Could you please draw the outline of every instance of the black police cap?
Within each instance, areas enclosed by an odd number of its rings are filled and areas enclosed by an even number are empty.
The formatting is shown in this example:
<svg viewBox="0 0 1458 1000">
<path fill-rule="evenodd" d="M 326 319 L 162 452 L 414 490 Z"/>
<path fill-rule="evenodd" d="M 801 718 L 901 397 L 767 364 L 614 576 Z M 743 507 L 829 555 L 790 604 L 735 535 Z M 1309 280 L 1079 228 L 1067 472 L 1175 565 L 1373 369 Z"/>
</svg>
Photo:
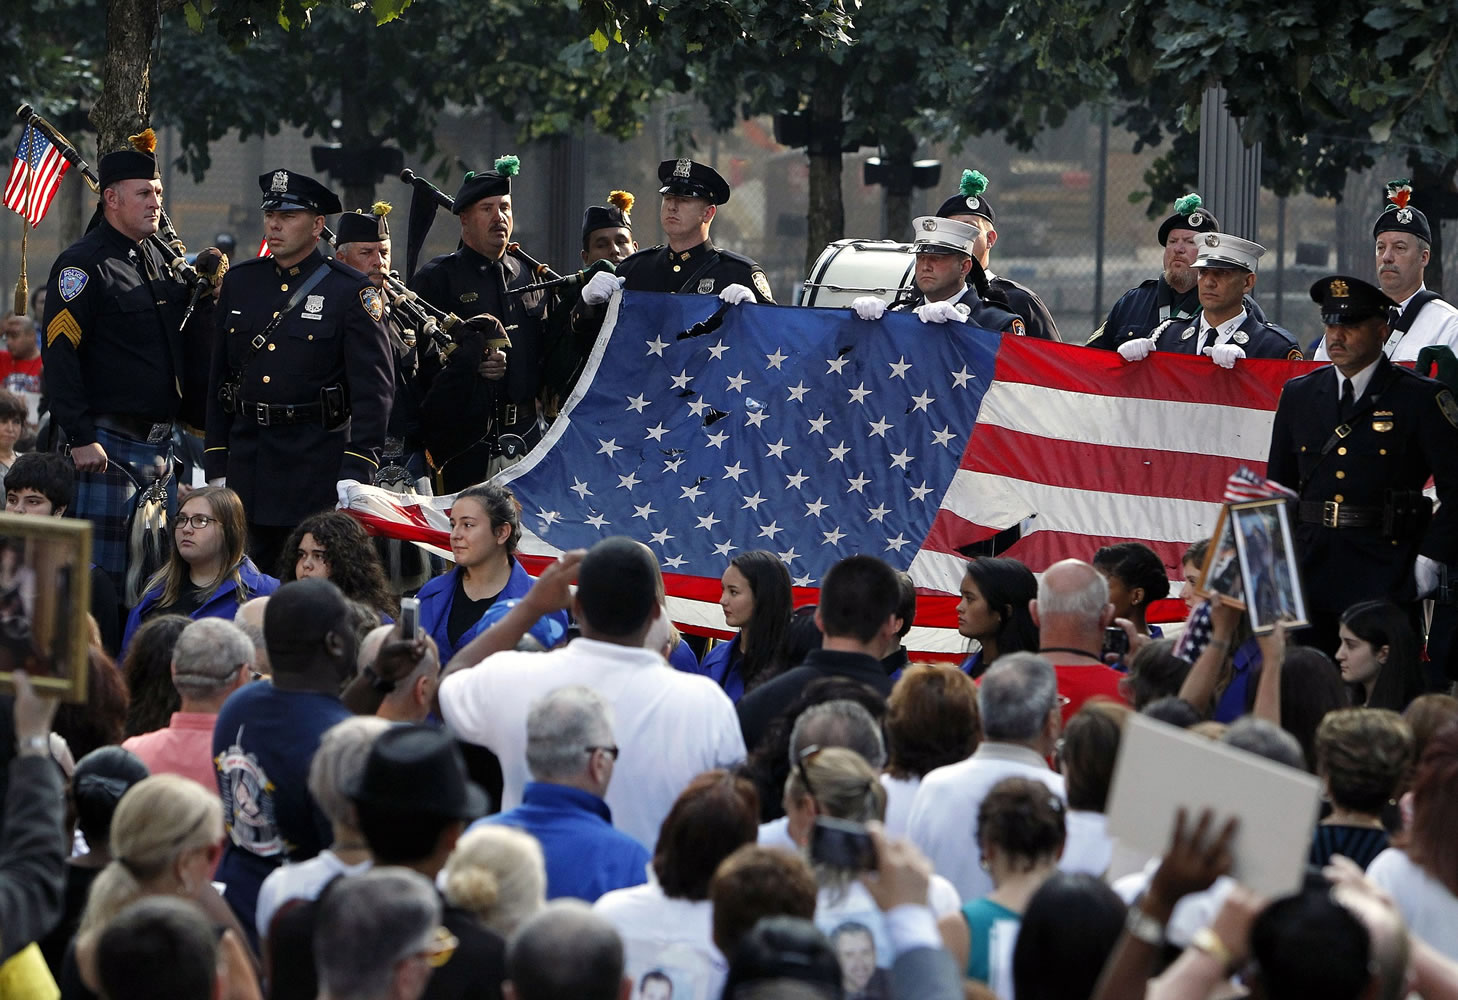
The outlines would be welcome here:
<svg viewBox="0 0 1458 1000">
<path fill-rule="evenodd" d="M 673 194 L 688 197 L 703 198 L 716 205 L 726 204 L 730 198 L 731 190 L 727 181 L 713 168 L 689 159 L 663 160 L 658 167 L 657 175 L 661 185 L 659 194 Z"/>
<path fill-rule="evenodd" d="M 280 169 L 259 175 L 259 185 L 263 195 L 261 209 L 265 211 L 281 211 L 304 210 L 319 215 L 330 215 L 342 212 L 342 204 L 336 195 L 319 181 L 305 175 L 291 172 L 285 169 Z"/>
<path fill-rule="evenodd" d="M 1413 190 L 1408 179 L 1400 179 L 1389 182 L 1386 189 L 1386 195 L 1389 201 L 1374 224 L 1373 234 L 1374 238 L 1385 232 L 1404 232 L 1414 235 L 1428 243 L 1432 243 L 1432 233 L 1426 214 L 1408 204 Z"/>
<path fill-rule="evenodd" d="M 1380 289 L 1358 278 L 1345 275 L 1332 275 L 1318 280 L 1310 287 L 1310 298 L 1321 307 L 1322 321 L 1327 325 L 1352 325 L 1374 317 L 1387 317 L 1399 306 Z"/>
<path fill-rule="evenodd" d="M 467 173 L 454 199 L 451 210 L 453 214 L 459 215 L 472 205 L 486 198 L 510 195 L 511 178 L 519 173 L 520 161 L 514 154 L 496 158 L 492 170 Z"/>
<path fill-rule="evenodd" d="M 1199 194 L 1190 193 L 1176 200 L 1174 204 L 1174 213 L 1165 219 L 1159 227 L 1158 236 L 1160 245 L 1166 245 L 1171 232 L 1176 229 L 1183 229 L 1195 232 L 1220 232 L 1219 220 L 1205 207 Z"/>
</svg>

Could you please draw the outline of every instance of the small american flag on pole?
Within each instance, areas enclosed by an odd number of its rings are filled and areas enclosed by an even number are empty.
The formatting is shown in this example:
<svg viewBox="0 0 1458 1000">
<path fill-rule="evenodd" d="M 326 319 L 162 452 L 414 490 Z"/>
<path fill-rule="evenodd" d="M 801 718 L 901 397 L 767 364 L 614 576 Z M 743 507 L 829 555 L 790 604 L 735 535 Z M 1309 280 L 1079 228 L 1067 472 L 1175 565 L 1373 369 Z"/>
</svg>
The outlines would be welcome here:
<svg viewBox="0 0 1458 1000">
<path fill-rule="evenodd" d="M 4 205 L 28 220 L 33 228 L 37 226 L 52 203 L 69 164 L 55 147 L 34 127 L 26 125 L 6 183 L 4 198 Z"/>
</svg>

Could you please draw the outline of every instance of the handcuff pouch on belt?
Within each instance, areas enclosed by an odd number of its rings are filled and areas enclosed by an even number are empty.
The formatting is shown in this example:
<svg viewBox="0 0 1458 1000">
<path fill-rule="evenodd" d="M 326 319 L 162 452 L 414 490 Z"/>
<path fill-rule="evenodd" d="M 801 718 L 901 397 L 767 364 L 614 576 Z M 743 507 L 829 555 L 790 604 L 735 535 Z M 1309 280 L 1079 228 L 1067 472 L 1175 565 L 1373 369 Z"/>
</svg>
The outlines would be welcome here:
<svg viewBox="0 0 1458 1000">
<path fill-rule="evenodd" d="M 1426 531 L 1432 515 L 1432 501 L 1420 490 L 1387 490 L 1385 494 L 1382 514 L 1381 533 L 1384 540 L 1411 539 L 1421 537 Z"/>
</svg>

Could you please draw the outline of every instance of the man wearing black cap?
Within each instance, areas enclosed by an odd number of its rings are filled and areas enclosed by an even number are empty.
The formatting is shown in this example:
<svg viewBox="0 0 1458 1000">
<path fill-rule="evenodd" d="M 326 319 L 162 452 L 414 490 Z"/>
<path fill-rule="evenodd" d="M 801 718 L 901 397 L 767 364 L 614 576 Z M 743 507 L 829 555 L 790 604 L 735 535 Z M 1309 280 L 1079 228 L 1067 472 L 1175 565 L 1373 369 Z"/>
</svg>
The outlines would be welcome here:
<svg viewBox="0 0 1458 1000">
<path fill-rule="evenodd" d="M 434 343 L 418 341 L 416 331 L 405 325 L 401 313 L 391 306 L 388 295 L 384 295 L 384 316 L 394 364 L 394 395 L 381 459 L 394 473 L 405 467 L 413 483 L 427 476 L 420 430 L 420 407 L 425 385 L 440 362 Z M 393 208 L 388 202 L 375 202 L 369 211 L 358 210 L 342 214 L 338 220 L 335 244 L 335 258 L 363 273 L 375 287 L 384 291 L 386 275 L 390 272 L 392 248 L 388 216 Z"/>
<path fill-rule="evenodd" d="M 1057 341 L 1061 340 L 1054 321 L 1046 306 L 1038 295 L 1022 284 L 994 273 L 990 267 L 990 253 L 998 238 L 995 211 L 985 195 L 988 182 L 986 176 L 975 170 L 964 170 L 958 195 L 949 197 L 936 212 L 937 216 L 963 222 L 975 227 L 979 233 L 972 254 L 985 271 L 995 304 L 1002 304 L 1023 319 L 1027 336 Z M 997 292 L 1003 296 L 1004 303 L 996 303 Z"/>
<path fill-rule="evenodd" d="M 228 272 L 216 310 L 217 332 L 210 383 L 205 463 L 209 481 L 225 481 L 241 498 L 247 513 L 251 556 L 258 565 L 272 568 L 289 533 L 305 516 L 335 506 L 337 480 L 349 479 L 370 483 L 378 466 L 393 395 L 391 350 L 385 328 L 383 295 L 359 271 L 322 253 L 318 246 L 327 215 L 342 211 L 337 196 L 313 178 L 281 169 L 259 176 L 269 257 L 249 259 Z"/>
<path fill-rule="evenodd" d="M 1252 316 L 1246 307 L 1256 283 L 1257 262 L 1266 250 L 1256 242 L 1214 232 L 1202 234 L 1194 267 L 1201 313 L 1195 320 L 1166 319 L 1145 338 L 1131 338 L 1118 345 L 1118 353 L 1127 361 L 1142 361 L 1153 351 L 1209 356 L 1220 367 L 1233 368 L 1237 360 L 1247 357 L 1303 360 L 1303 354 L 1293 335 L 1282 328 Z"/>
<path fill-rule="evenodd" d="M 1375 257 L 1378 283 L 1398 309 L 1383 351 L 1391 361 L 1416 361 L 1422 347 L 1444 344 L 1458 352 L 1458 309 L 1424 286 L 1423 275 L 1430 258 L 1432 235 L 1428 219 L 1423 212 L 1410 206 L 1411 184 L 1406 180 L 1395 180 L 1388 185 L 1387 195 L 1390 200 L 1374 223 Z M 1316 353 L 1315 360 L 1328 360 L 1322 346 Z"/>
<path fill-rule="evenodd" d="M 1022 317 L 985 299 L 988 289 L 986 276 L 974 253 L 974 245 L 981 235 L 975 225 L 940 217 L 919 217 L 914 222 L 916 236 L 912 250 L 916 254 L 915 279 L 917 294 L 908 301 L 898 301 L 892 311 L 912 311 L 925 323 L 967 322 L 983 329 L 1020 336 L 1027 335 Z M 879 296 L 861 296 L 852 301 L 852 308 L 860 319 L 879 320 L 888 307 Z"/>
<path fill-rule="evenodd" d="M 715 247 L 709 240 L 709 231 L 718 207 L 730 199 L 731 189 L 726 180 L 711 167 L 689 159 L 663 160 L 657 169 L 662 199 L 659 219 L 668 243 L 639 252 L 623 261 L 615 276 L 599 274 L 584 287 L 582 300 L 591 305 L 606 303 L 617 288 L 685 294 L 716 294 L 727 302 L 736 303 L 752 300 L 773 304 L 772 292 L 762 268 L 750 258 Z"/>
<path fill-rule="evenodd" d="M 1192 320 L 1201 312 L 1194 265 L 1197 259 L 1202 234 L 1219 232 L 1218 220 L 1203 204 L 1199 194 L 1190 194 L 1176 200 L 1173 213 L 1162 222 L 1158 231 L 1159 242 L 1164 247 L 1162 272 L 1158 278 L 1148 280 L 1125 292 L 1114 305 L 1105 321 L 1087 342 L 1087 346 L 1113 350 L 1127 341 L 1148 338 L 1156 327 L 1167 320 Z M 1245 302 L 1247 312 L 1262 322 L 1266 317 L 1253 300 L 1247 296 Z"/>
<path fill-rule="evenodd" d="M 513 230 L 511 179 L 519 173 L 520 162 L 514 155 L 497 158 L 494 170 L 468 173 L 454 200 L 451 211 L 460 218 L 462 247 L 421 265 L 410 285 L 428 303 L 467 319 L 485 314 L 500 321 L 501 333 L 490 323 L 456 331 L 458 348 L 429 388 L 424 405 L 424 436 L 441 488 L 453 491 L 484 481 L 490 474 L 522 457 L 542 436 L 537 400 L 541 387 L 548 298 L 545 292 L 508 294 L 508 290 L 531 284 L 534 278 L 526 265 L 508 250 Z M 468 435 L 444 426 L 458 421 L 461 413 L 481 413 Z"/>
<path fill-rule="evenodd" d="M 1331 655 L 1337 648 L 1338 617 L 1350 604 L 1367 599 L 1389 599 L 1412 610 L 1416 627 L 1418 600 L 1436 589 L 1439 564 L 1458 560 L 1458 404 L 1446 386 L 1390 362 L 1383 352 L 1392 300 L 1378 289 L 1352 276 L 1336 275 L 1319 280 L 1310 288 L 1325 325 L 1324 345 L 1333 364 L 1288 381 L 1282 391 L 1273 426 L 1267 475 L 1300 494 L 1295 533 L 1312 627 L 1297 636 Z M 1435 515 L 1422 489 L 1430 476 L 1435 480 L 1440 507 Z"/>
<path fill-rule="evenodd" d="M 100 159 L 100 222 L 54 261 L 47 284 L 43 347 L 46 384 L 54 423 L 62 430 L 77 472 L 74 514 L 93 521 L 93 560 L 118 580 L 125 574 L 127 559 L 125 524 L 133 487 L 122 466 L 143 482 L 154 478 L 171 445 L 172 425 L 183 399 L 184 339 L 179 325 L 187 302 L 187 289 L 169 279 L 165 258 L 148 239 L 159 231 L 163 191 L 154 154 L 147 147 L 150 130 L 133 139 L 138 148 L 109 153 Z M 198 312 L 203 316 L 211 307 L 210 296 Z"/>
</svg>

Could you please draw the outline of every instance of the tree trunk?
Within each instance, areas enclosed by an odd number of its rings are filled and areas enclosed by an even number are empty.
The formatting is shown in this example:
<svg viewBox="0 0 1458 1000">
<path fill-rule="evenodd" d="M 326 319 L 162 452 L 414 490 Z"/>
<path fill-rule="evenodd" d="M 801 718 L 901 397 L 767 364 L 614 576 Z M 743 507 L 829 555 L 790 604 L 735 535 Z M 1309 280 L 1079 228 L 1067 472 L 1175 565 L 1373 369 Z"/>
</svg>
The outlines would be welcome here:
<svg viewBox="0 0 1458 1000">
<path fill-rule="evenodd" d="M 807 151 L 809 159 L 809 191 L 806 263 L 807 273 L 822 250 L 830 243 L 844 237 L 844 209 L 841 184 L 842 172 L 842 156 L 840 145 L 843 110 L 843 83 L 838 73 L 826 71 L 811 96 L 810 111 L 812 133 Z"/>
<path fill-rule="evenodd" d="M 98 156 L 127 147 L 127 136 L 141 131 L 148 126 L 150 114 L 150 68 L 153 48 L 159 28 L 159 6 L 156 0 L 107 0 L 106 50 L 102 63 L 102 81 L 101 96 L 91 111 L 90 119 L 98 134 Z"/>
</svg>

